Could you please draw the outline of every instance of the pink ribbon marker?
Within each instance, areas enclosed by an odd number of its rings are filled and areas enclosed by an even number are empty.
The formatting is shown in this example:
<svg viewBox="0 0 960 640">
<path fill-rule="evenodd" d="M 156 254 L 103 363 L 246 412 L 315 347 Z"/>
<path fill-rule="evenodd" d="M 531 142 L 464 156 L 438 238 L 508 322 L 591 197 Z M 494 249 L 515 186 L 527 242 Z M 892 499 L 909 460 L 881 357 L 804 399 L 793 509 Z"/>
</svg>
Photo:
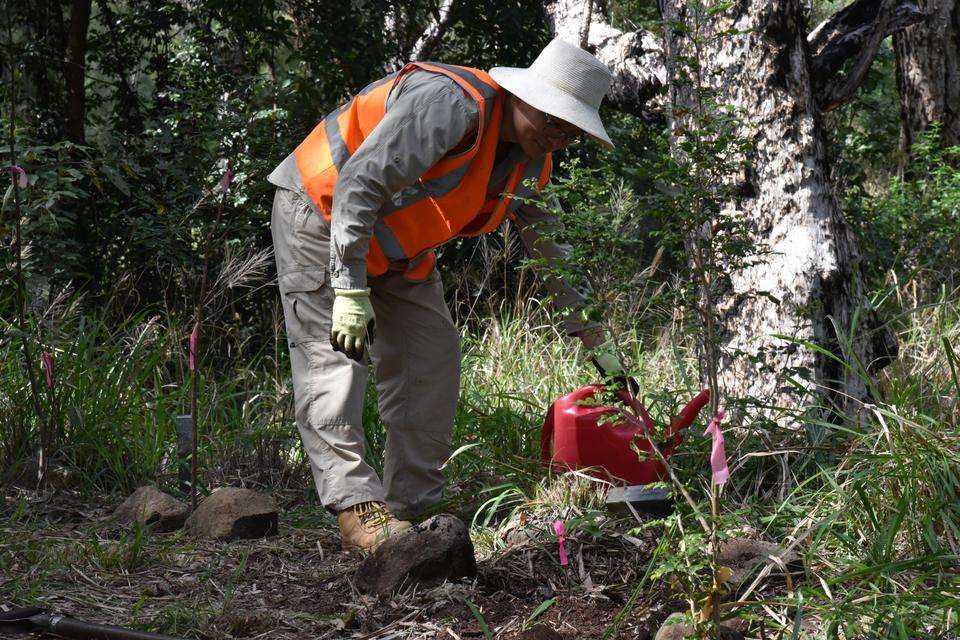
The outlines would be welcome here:
<svg viewBox="0 0 960 640">
<path fill-rule="evenodd" d="M 17 176 L 17 186 L 21 189 L 25 189 L 28 185 L 28 178 L 26 173 L 21 166 L 13 165 L 7 168 L 11 171 Z"/>
<path fill-rule="evenodd" d="M 46 380 L 48 389 L 53 389 L 54 385 L 53 376 L 53 367 L 54 363 L 52 354 L 47 351 L 43 351 L 41 355 L 42 364 L 45 372 Z"/>
<path fill-rule="evenodd" d="M 198 320 L 194 326 L 190 336 L 189 347 L 189 367 L 190 371 L 194 371 L 196 366 L 196 355 L 198 339 L 200 327 L 200 323 Z"/>
<path fill-rule="evenodd" d="M 726 414 L 723 410 L 718 410 L 716 414 L 709 424 L 703 435 L 711 434 L 713 439 L 711 455 L 710 459 L 714 483 L 720 485 L 724 484 L 729 479 L 729 470 L 726 457 L 725 448 L 724 437 L 720 428 L 720 423 Z"/>
<path fill-rule="evenodd" d="M 553 527 L 558 539 L 559 547 L 559 556 L 561 565 L 567 565 L 569 562 L 565 545 L 565 525 L 563 521 L 558 519 L 553 523 Z"/>
</svg>

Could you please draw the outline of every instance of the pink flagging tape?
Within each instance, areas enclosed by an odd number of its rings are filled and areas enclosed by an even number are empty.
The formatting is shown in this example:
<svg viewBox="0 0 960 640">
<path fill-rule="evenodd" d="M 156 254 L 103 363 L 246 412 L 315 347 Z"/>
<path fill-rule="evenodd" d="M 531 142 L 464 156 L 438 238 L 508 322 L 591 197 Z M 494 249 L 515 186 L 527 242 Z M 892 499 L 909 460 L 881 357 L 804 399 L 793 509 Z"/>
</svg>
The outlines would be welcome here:
<svg viewBox="0 0 960 640">
<path fill-rule="evenodd" d="M 710 459 L 712 472 L 714 481 L 719 485 L 725 484 L 729 477 L 729 470 L 725 450 L 725 445 L 723 433 L 720 429 L 720 424 L 726 414 L 723 410 L 719 410 L 709 424 L 703 435 L 711 434 L 713 439 L 711 455 Z"/>
<path fill-rule="evenodd" d="M 563 521 L 558 519 L 553 523 L 553 527 L 558 539 L 560 564 L 565 565 L 570 564 L 565 546 L 565 525 Z"/>
<path fill-rule="evenodd" d="M 189 367 L 190 371 L 194 371 L 196 367 L 196 358 L 197 348 L 200 326 L 200 321 L 195 322 L 195 323 L 190 336 L 189 347 Z"/>
<path fill-rule="evenodd" d="M 47 387 L 52 390 L 54 386 L 53 371 L 54 373 L 54 362 L 53 355 L 47 351 L 42 351 L 41 357 L 43 368 L 45 372 Z"/>
</svg>

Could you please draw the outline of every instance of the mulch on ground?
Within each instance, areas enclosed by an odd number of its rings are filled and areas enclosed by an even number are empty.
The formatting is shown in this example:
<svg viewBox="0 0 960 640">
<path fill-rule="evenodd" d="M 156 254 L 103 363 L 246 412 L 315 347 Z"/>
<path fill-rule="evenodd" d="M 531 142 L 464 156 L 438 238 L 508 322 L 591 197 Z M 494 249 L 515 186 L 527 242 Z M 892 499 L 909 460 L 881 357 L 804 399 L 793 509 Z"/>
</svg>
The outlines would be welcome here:
<svg viewBox="0 0 960 640">
<path fill-rule="evenodd" d="M 189 638 L 344 639 L 485 638 L 484 624 L 496 638 L 557 638 L 578 639 L 599 638 L 622 609 L 645 566 L 654 541 L 626 537 L 619 545 L 588 539 L 567 541 L 572 562 L 564 567 L 557 562 L 556 542 L 533 536 L 513 540 L 509 546 L 479 559 L 479 576 L 474 580 L 446 583 L 430 588 L 410 587 L 390 597 L 379 599 L 359 594 L 351 582 L 360 558 L 340 551 L 335 519 L 321 508 L 305 504 L 301 495 L 276 496 L 282 507 L 279 532 L 270 538 L 225 543 L 190 539 L 184 532 L 153 534 L 120 528 L 107 517 L 123 497 L 112 498 L 101 506 L 64 491 L 44 494 L 5 488 L 0 509 L 0 607 L 34 606 L 94 622 L 129 626 Z M 613 638 L 651 638 L 668 612 L 669 598 L 655 587 L 645 593 L 625 617 Z M 471 605 L 480 613 L 482 624 L 471 610 Z"/>
</svg>

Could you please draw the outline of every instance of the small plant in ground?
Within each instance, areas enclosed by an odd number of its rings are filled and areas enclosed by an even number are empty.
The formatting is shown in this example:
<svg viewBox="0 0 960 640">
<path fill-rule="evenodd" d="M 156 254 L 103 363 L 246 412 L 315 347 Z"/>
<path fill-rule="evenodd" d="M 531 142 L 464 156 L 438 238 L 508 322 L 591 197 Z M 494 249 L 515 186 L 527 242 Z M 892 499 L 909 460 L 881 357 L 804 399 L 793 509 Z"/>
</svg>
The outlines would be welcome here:
<svg viewBox="0 0 960 640">
<path fill-rule="evenodd" d="M 16 329 L 10 333 L 19 337 L 22 354 L 18 354 L 15 361 L 19 361 L 26 375 L 32 408 L 38 424 L 39 440 L 37 448 L 37 486 L 44 487 L 50 449 L 53 444 L 51 417 L 44 407 L 38 368 L 34 360 L 35 355 L 42 351 L 42 347 L 37 349 L 41 331 L 28 302 L 27 277 L 24 266 L 25 256 L 23 221 L 24 217 L 21 205 L 21 191 L 29 186 L 27 173 L 18 165 L 16 127 L 17 118 L 16 109 L 17 101 L 16 88 L 17 70 L 14 62 L 10 60 L 9 87 L 9 133 L 7 150 L 9 155 L 9 164 L 2 172 L 10 176 L 10 186 L 6 190 L 0 210 L 0 221 L 4 220 L 8 201 L 13 200 L 12 212 L 14 221 L 13 254 L 9 260 L 3 260 L 6 272 L 6 264 L 13 263 L 14 305 L 16 312 Z"/>
<path fill-rule="evenodd" d="M 119 571 L 125 573 L 130 573 L 138 571 L 148 564 L 150 556 L 146 548 L 147 531 L 139 523 L 135 523 L 133 527 L 122 532 L 118 540 L 106 540 L 94 536 L 87 545 L 83 545 L 83 553 L 88 554 L 101 571 Z"/>
<path fill-rule="evenodd" d="M 480 611 L 479 607 L 473 602 L 467 599 L 466 604 L 476 620 L 485 639 L 486 640 L 493 640 L 494 635 L 485 619 Z"/>
<path fill-rule="evenodd" d="M 691 25 L 665 25 L 685 29 L 691 44 L 691 54 L 679 57 L 676 73 L 686 107 L 676 106 L 667 135 L 652 138 L 661 151 L 636 164 L 635 175 L 645 191 L 641 197 L 634 186 L 605 184 L 594 174 L 571 162 L 564 168 L 571 178 L 558 180 L 546 200 L 556 196 L 571 204 L 572 214 L 563 214 L 567 229 L 556 234 L 582 248 L 573 254 L 572 265 L 558 271 L 562 278 L 586 273 L 592 292 L 591 305 L 584 311 L 585 317 L 602 323 L 612 342 L 605 347 L 616 350 L 632 374 L 637 360 L 624 351 L 637 314 L 666 306 L 677 321 L 669 328 L 695 337 L 701 386 L 710 389 L 710 431 L 714 444 L 711 479 L 704 499 L 696 473 L 692 486 L 676 472 L 657 447 L 656 455 L 669 470 L 670 479 L 688 506 L 683 515 L 695 517 L 688 525 L 677 524 L 676 544 L 661 557 L 666 566 L 654 575 L 668 576 L 687 603 L 698 634 L 718 637 L 721 615 L 719 601 L 728 574 L 717 559 L 726 524 L 720 505 L 721 486 L 727 480 L 720 407 L 727 408 L 737 419 L 742 415 L 737 398 L 722 398 L 717 378 L 721 360 L 723 297 L 731 273 L 752 263 L 764 249 L 748 241 L 748 229 L 730 209 L 736 206 L 738 183 L 751 146 L 742 134 L 738 113 L 727 105 L 718 103 L 712 79 L 704 77 L 701 52 L 706 37 L 729 37 L 730 33 L 707 36 L 702 24 L 727 6 L 692 2 L 686 7 Z M 661 245 L 652 258 L 643 251 L 644 226 L 652 215 L 661 223 L 652 233 Z M 667 251 L 678 285 L 673 287 L 656 286 L 657 269 Z M 612 393 L 599 399 L 603 404 L 617 403 Z M 650 389 L 640 380 L 642 393 Z"/>
</svg>

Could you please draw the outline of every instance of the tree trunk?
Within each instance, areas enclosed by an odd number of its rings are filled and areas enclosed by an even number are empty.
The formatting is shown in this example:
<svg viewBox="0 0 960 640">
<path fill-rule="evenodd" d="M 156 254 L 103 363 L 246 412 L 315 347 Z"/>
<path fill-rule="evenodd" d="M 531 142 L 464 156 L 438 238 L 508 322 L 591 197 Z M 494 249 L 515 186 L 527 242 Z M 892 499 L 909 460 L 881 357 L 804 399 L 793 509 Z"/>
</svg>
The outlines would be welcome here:
<svg viewBox="0 0 960 640">
<path fill-rule="evenodd" d="M 113 9 L 110 0 L 98 0 L 97 5 L 100 19 L 99 23 L 104 25 L 104 31 L 109 43 L 109 50 L 104 46 L 100 55 L 99 65 L 102 70 L 111 73 L 116 79 L 117 88 L 115 113 L 116 117 L 115 127 L 120 135 L 130 135 L 143 130 L 140 105 L 137 92 L 130 80 L 133 75 L 128 67 L 131 63 L 136 68 L 137 60 L 126 53 L 118 34 L 122 27 L 122 20 Z M 155 84 L 156 93 L 160 93 L 160 83 Z M 154 70 L 155 83 L 160 74 Z"/>
<path fill-rule="evenodd" d="M 856 239 L 842 216 L 829 181 L 816 98 L 813 93 L 809 55 L 799 0 L 746 0 L 712 17 L 684 0 L 663 0 L 665 47 L 670 82 L 671 126 L 675 132 L 687 113 L 697 112 L 695 77 L 710 85 L 719 103 L 733 106 L 741 114 L 736 135 L 751 142 L 742 174 L 736 178 L 738 199 L 727 203 L 719 217 L 744 222 L 751 245 L 766 250 L 746 266 L 730 266 L 728 287 L 719 306 L 719 388 L 727 402 L 747 399 L 791 411 L 815 403 L 837 413 L 852 414 L 867 397 L 869 374 L 857 371 L 856 362 L 875 370 L 886 333 L 875 328 L 865 300 Z M 701 62 L 700 74 L 681 74 L 680 61 L 692 54 Z M 695 50 L 693 37 L 668 26 L 680 22 L 686 24 L 701 40 Z M 854 364 L 850 370 L 808 344 L 822 348 Z M 767 409 L 765 414 L 779 420 L 778 411 Z M 717 35 L 731 29 L 738 35 Z M 848 337 L 858 316 L 856 332 Z"/>
<path fill-rule="evenodd" d="M 897 354 L 896 338 L 876 317 L 865 297 L 857 239 L 841 214 L 830 183 L 819 119 L 821 108 L 832 108 L 850 98 L 863 78 L 882 38 L 922 19 L 913 0 L 856 0 L 807 36 L 799 0 L 743 0 L 711 16 L 697 0 L 659 0 L 666 29 L 662 40 L 645 31 L 624 32 L 610 25 L 598 0 L 543 0 L 548 23 L 554 34 L 589 50 L 610 68 L 614 77 L 606 104 L 630 114 L 668 119 L 676 132 L 677 119 L 696 110 L 687 77 L 677 73 L 679 61 L 693 57 L 701 62 L 704 81 L 712 84 L 721 104 L 732 105 L 742 115 L 737 136 L 752 143 L 736 181 L 737 199 L 728 203 L 719 216 L 746 223 L 750 243 L 765 252 L 747 265 L 729 265 L 728 289 L 719 305 L 718 329 L 721 340 L 718 383 L 725 401 L 746 400 L 788 410 L 781 422 L 793 422 L 794 411 L 814 404 L 836 414 L 854 414 L 868 397 L 870 377 Z M 688 31 L 672 28 L 681 22 L 704 38 L 696 51 Z M 450 2 L 435 16 L 438 30 L 449 13 Z M 670 89 L 669 104 L 657 94 L 666 83 Z M 701 11 L 699 26 L 692 24 L 693 10 Z M 766 409 L 767 415 L 778 420 L 778 410 Z M 813 85 L 811 68 L 816 68 L 817 86 Z"/>
<path fill-rule="evenodd" d="M 901 150 L 906 155 L 917 135 L 936 123 L 941 124 L 941 142 L 946 145 L 960 145 L 960 0 L 919 0 L 920 9 L 930 14 L 925 21 L 896 34 L 894 38 L 901 112 Z"/>
<path fill-rule="evenodd" d="M 70 141 L 79 144 L 85 144 L 85 55 L 92 0 L 72 0 L 66 60 L 63 65 L 63 71 L 67 92 L 67 111 L 66 116 L 67 134 Z"/>
</svg>

